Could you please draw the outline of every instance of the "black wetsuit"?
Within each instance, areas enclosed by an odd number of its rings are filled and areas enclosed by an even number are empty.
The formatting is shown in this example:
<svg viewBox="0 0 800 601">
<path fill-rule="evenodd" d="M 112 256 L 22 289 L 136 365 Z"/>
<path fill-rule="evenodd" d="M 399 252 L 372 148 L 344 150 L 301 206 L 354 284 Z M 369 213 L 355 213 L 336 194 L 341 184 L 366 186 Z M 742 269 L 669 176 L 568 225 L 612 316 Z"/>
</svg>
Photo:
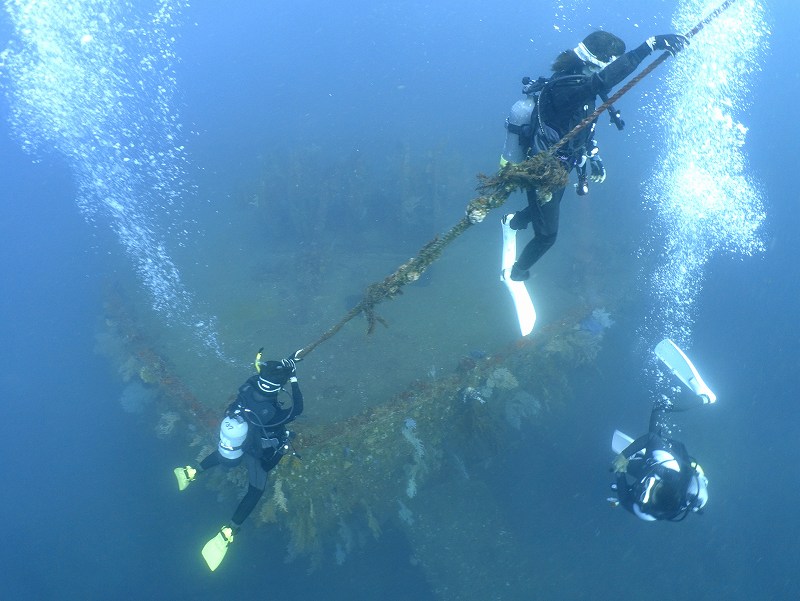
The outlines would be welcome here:
<svg viewBox="0 0 800 601">
<path fill-rule="evenodd" d="M 241 386 L 236 399 L 227 409 L 227 414 L 243 417 L 248 423 L 247 437 L 242 446 L 244 463 L 248 471 L 249 484 L 247 493 L 239 504 L 232 518 L 233 526 L 238 528 L 253 510 L 261 497 L 266 486 L 268 472 L 278 464 L 284 454 L 283 446 L 287 443 L 286 425 L 303 412 L 303 396 L 296 381 L 291 382 L 292 398 L 291 406 L 282 407 L 280 392 L 265 393 L 258 386 L 258 375 L 254 375 Z M 202 471 L 223 463 L 221 455 L 216 449 L 212 454 L 205 458 L 200 465 Z"/>
<path fill-rule="evenodd" d="M 542 123 L 553 130 L 555 139 L 560 139 L 595 110 L 595 103 L 598 96 L 608 94 L 612 88 L 628 77 L 651 51 L 650 47 L 646 43 L 623 55 L 595 74 L 562 71 L 551 75 L 551 83 L 543 90 L 539 100 Z M 566 188 L 554 190 L 550 202 L 540 203 L 535 188 L 528 188 L 527 193 L 528 207 L 516 213 L 510 224 L 513 229 L 522 229 L 532 222 L 535 235 L 522 251 L 516 263 L 517 270 L 526 270 L 536 263 L 556 241 L 559 225 L 560 203 Z M 557 155 L 568 172 L 581 162 L 586 147 L 593 138 L 595 123 L 579 134 Z"/>
<path fill-rule="evenodd" d="M 620 453 L 630 460 L 624 473 L 617 474 L 617 493 L 620 504 L 629 511 L 642 519 L 669 520 L 678 520 L 683 518 L 693 506 L 696 497 L 690 495 L 688 491 L 693 478 L 697 478 L 693 460 L 682 443 L 662 436 L 660 422 L 664 414 L 672 409 L 659 404 L 652 410 L 649 432 L 634 441 Z M 650 493 L 650 489 L 657 483 L 662 490 L 658 495 Z M 643 450 L 643 454 L 636 454 Z"/>
</svg>

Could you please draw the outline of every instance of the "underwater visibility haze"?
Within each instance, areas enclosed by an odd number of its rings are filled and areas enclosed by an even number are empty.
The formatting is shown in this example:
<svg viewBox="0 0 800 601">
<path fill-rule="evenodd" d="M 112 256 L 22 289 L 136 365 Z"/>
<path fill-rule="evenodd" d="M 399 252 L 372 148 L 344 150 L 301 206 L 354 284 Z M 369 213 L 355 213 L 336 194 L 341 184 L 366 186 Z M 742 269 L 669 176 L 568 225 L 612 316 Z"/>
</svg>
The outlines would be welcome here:
<svg viewBox="0 0 800 601">
<path fill-rule="evenodd" d="M 583 197 L 567 186 L 557 243 L 533 269 L 527 285 L 538 315 L 533 333 L 520 339 L 514 307 L 499 279 L 502 215 L 526 206 L 519 192 L 452 242 L 426 270 L 413 271 L 373 312 L 356 310 L 386 277 L 462 218 L 482 174 L 496 174 L 509 109 L 521 96 L 521 78 L 548 75 L 553 58 L 597 29 L 612 31 L 634 49 L 651 35 L 689 31 L 724 0 L 620 0 L 612 5 L 568 0 L 502 6 L 467 2 L 223 3 L 177 0 L 6 0 L 0 18 L 2 194 L 2 414 L 7 435 L 1 501 L 7 541 L 0 553 L 3 599 L 216 598 L 349 599 L 797 599 L 800 595 L 795 556 L 796 433 L 800 327 L 794 313 L 800 292 L 794 107 L 800 84 L 793 58 L 800 27 L 790 0 L 731 0 L 689 43 L 615 103 L 628 125 L 620 132 L 601 114 L 596 135 L 609 177 Z M 217 446 L 220 421 L 262 346 L 271 360 L 311 348 L 296 370 L 306 401 L 290 454 L 270 473 L 266 491 L 216 571 L 210 573 L 199 550 L 229 518 L 248 486 L 244 468 L 220 469 L 179 493 L 172 468 L 198 462 Z M 719 399 L 716 404 L 673 415 L 665 427 L 699 459 L 709 479 L 709 505 L 679 523 L 648 523 L 609 505 L 612 432 L 644 433 L 653 400 L 676 398 L 679 383 L 655 358 L 651 349 L 667 336 L 685 349 Z"/>
</svg>

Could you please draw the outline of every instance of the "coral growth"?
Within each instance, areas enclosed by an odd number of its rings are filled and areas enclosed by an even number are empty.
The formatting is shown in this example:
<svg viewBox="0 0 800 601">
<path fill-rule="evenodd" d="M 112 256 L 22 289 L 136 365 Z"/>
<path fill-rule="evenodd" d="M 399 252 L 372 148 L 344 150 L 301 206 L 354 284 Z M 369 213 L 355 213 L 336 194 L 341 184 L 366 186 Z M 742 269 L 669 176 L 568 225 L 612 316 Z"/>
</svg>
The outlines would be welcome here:
<svg viewBox="0 0 800 601">
<path fill-rule="evenodd" d="M 375 540 L 379 539 L 382 533 L 382 529 L 378 521 L 375 517 L 372 511 L 370 506 L 364 502 L 365 511 L 367 524 L 368 528 L 372 535 Z"/>
<path fill-rule="evenodd" d="M 518 390 L 513 396 L 506 401 L 504 412 L 505 418 L 507 423 L 516 430 L 521 430 L 523 419 L 530 419 L 538 415 L 542 409 L 542 404 L 539 400 L 529 393 L 523 390 Z"/>
<path fill-rule="evenodd" d="M 291 561 L 299 555 L 304 554 L 309 556 L 313 564 L 319 563 L 322 552 L 322 542 L 319 536 L 315 517 L 313 501 L 308 500 L 307 510 L 302 507 L 290 514 L 289 528 L 290 538 L 287 550 L 287 561 Z"/>
<path fill-rule="evenodd" d="M 397 502 L 399 507 L 398 516 L 401 520 L 403 522 L 409 525 L 414 525 L 414 517 L 412 512 L 402 501 L 398 499 Z"/>
<path fill-rule="evenodd" d="M 161 415 L 158 422 L 155 427 L 156 434 L 160 438 L 165 438 L 174 432 L 175 424 L 181 419 L 178 413 L 171 411 L 169 411 L 162 414 Z"/>
<path fill-rule="evenodd" d="M 512 390 L 520 386 L 517 379 L 506 367 L 499 367 L 492 372 L 486 380 L 485 384 L 480 390 L 481 395 L 486 399 L 490 398 L 496 390 Z"/>
<path fill-rule="evenodd" d="M 480 482 L 482 464 L 517 441 L 527 420 L 540 419 L 543 410 L 569 398 L 572 368 L 592 360 L 599 350 L 602 338 L 593 331 L 599 326 L 607 328 L 612 322 L 606 310 L 595 309 L 582 327 L 575 327 L 589 311 L 582 307 L 579 315 L 541 328 L 536 337 L 508 347 L 506 351 L 470 357 L 469 369 L 433 371 L 390 400 L 337 423 L 300 422 L 294 444 L 303 458 L 288 456 L 273 470 L 272 494 L 265 494 L 258 515 L 261 521 L 287 532 L 289 560 L 304 554 L 314 564 L 322 559 L 345 562 L 353 546 L 382 536 L 381 523 L 396 516 L 405 524 L 422 525 L 427 514 L 416 516 L 403 501 L 423 513 L 429 502 L 423 485 L 433 473 L 471 483 Z M 175 367 L 146 344 L 129 320 L 117 319 L 115 328 L 127 323 L 131 328 L 118 331 L 118 340 L 128 340 L 135 353 L 126 347 L 115 356 L 125 367 L 125 374 L 135 382 L 129 394 L 137 398 L 145 387 L 141 382 L 156 378 L 160 405 L 173 410 L 161 412 L 156 431 L 160 437 L 180 431 L 186 444 L 199 448 L 198 461 L 213 451 L 219 425 L 219 406 L 197 400 L 175 372 Z M 205 478 L 208 485 L 221 491 L 226 503 L 248 486 L 245 469 L 219 470 Z M 175 428 L 179 419 L 188 426 Z"/>
<path fill-rule="evenodd" d="M 405 425 L 401 431 L 404 438 L 411 446 L 413 450 L 413 454 L 415 461 L 421 460 L 424 455 L 424 448 L 422 442 L 416 434 L 416 422 L 413 420 L 407 420 Z"/>
<path fill-rule="evenodd" d="M 550 339 L 544 347 L 546 353 L 559 356 L 564 362 L 576 366 L 588 364 L 594 361 L 600 349 L 600 342 L 603 337 L 578 327 Z"/>
<path fill-rule="evenodd" d="M 151 405 L 158 395 L 156 389 L 144 386 L 138 381 L 134 380 L 129 382 L 123 391 L 119 401 L 124 411 L 128 413 L 142 413 L 145 409 Z"/>
<path fill-rule="evenodd" d="M 585 318 L 578 324 L 577 328 L 598 335 L 602 335 L 606 329 L 610 328 L 615 323 L 611 318 L 609 313 L 603 308 L 595 308 L 590 315 Z"/>
<path fill-rule="evenodd" d="M 153 385 L 159 383 L 159 377 L 158 373 L 153 370 L 150 366 L 144 366 L 139 369 L 138 374 L 139 378 L 146 384 Z"/>
<path fill-rule="evenodd" d="M 273 488 L 273 492 L 272 501 L 274 503 L 275 507 L 285 512 L 288 512 L 287 500 L 283 491 L 282 485 L 282 481 L 280 478 L 276 478 Z"/>
<path fill-rule="evenodd" d="M 415 498 L 417 491 L 417 484 L 416 479 L 420 464 L 415 463 L 410 466 L 409 475 L 406 486 L 406 495 L 410 498 Z"/>
<path fill-rule="evenodd" d="M 404 426 L 401 431 L 404 438 L 411 446 L 413 450 L 413 462 L 408 468 L 408 478 L 406 488 L 406 495 L 410 498 L 415 498 L 417 491 L 417 477 L 423 472 L 424 468 L 423 458 L 425 454 L 422 442 L 418 437 L 416 433 L 417 425 L 415 420 L 408 418 L 404 421 Z"/>
</svg>

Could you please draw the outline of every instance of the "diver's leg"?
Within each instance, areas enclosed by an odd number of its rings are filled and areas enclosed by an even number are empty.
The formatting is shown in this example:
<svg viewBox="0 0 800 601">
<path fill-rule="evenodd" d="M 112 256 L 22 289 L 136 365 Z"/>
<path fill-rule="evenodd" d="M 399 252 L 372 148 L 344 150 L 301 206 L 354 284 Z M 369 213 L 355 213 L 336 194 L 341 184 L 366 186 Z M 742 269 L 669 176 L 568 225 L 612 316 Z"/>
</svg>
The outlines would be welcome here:
<svg viewBox="0 0 800 601">
<path fill-rule="evenodd" d="M 652 434 L 662 437 L 663 430 L 666 426 L 663 417 L 671 410 L 669 404 L 664 401 L 658 401 L 653 403 L 653 407 L 651 413 L 648 431 Z"/>
<path fill-rule="evenodd" d="M 514 213 L 514 217 L 509 222 L 509 227 L 514 230 L 521 230 L 526 229 L 531 220 L 530 200 L 529 205 L 523 209 Z M 530 195 L 530 190 L 528 194 Z"/>
<path fill-rule="evenodd" d="M 247 492 L 240 502 L 232 518 L 232 525 L 235 530 L 238 530 L 257 504 L 263 494 L 266 485 L 267 477 L 267 472 L 262 465 L 260 458 L 256 458 L 249 454 L 245 454 L 244 458 L 244 462 L 248 472 L 248 488 Z"/>
<path fill-rule="evenodd" d="M 261 459 L 261 465 L 264 470 L 267 473 L 273 469 L 280 461 L 283 457 L 282 453 L 274 451 L 272 457 L 264 458 Z"/>
<path fill-rule="evenodd" d="M 665 419 L 667 413 L 683 412 L 706 404 L 702 396 L 698 396 L 688 389 L 681 387 L 680 392 L 678 397 L 674 399 L 666 399 L 655 402 L 651 414 L 649 431 L 660 436 L 662 431 L 667 425 Z"/>
<path fill-rule="evenodd" d="M 650 419 L 649 432 L 664 437 L 663 432 L 669 425 L 666 420 L 666 415 L 670 413 L 683 412 L 706 404 L 701 396 L 696 395 L 690 390 L 682 388 L 679 397 L 675 399 L 661 400 L 654 403 Z"/>
<path fill-rule="evenodd" d="M 200 462 L 199 469 L 198 471 L 204 471 L 213 468 L 221 463 L 221 456 L 216 449 Z"/>
<path fill-rule="evenodd" d="M 679 397 L 673 400 L 668 411 L 675 412 L 681 412 L 685 411 L 708 404 L 704 397 L 696 394 L 691 390 L 682 386 Z"/>
<path fill-rule="evenodd" d="M 529 190 L 529 207 L 531 220 L 535 234 L 534 238 L 526 245 L 514 266 L 515 270 L 526 271 L 538 261 L 556 241 L 559 225 L 560 205 L 565 189 L 561 188 L 554 192 L 551 200 L 543 205 L 539 203 L 535 190 Z"/>
<path fill-rule="evenodd" d="M 197 474 L 220 464 L 222 459 L 217 449 L 201 461 L 201 463 L 196 467 L 189 465 L 175 468 L 173 471 L 178 482 L 179 490 L 184 490 L 188 487 L 190 483 L 194 481 Z"/>
</svg>

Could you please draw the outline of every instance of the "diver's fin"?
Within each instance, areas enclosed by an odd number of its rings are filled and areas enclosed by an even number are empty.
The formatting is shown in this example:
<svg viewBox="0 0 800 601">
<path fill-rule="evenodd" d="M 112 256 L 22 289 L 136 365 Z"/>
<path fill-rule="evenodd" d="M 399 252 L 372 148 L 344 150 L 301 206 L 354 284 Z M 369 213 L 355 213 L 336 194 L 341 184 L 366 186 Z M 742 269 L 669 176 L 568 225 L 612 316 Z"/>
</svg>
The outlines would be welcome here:
<svg viewBox="0 0 800 601">
<path fill-rule="evenodd" d="M 501 269 L 501 279 L 508 289 L 514 303 L 522 336 L 528 335 L 533 329 L 536 319 L 536 313 L 526 286 L 524 282 L 511 280 L 510 274 L 516 259 L 516 231 L 510 228 L 509 222 L 515 214 L 507 214 L 501 220 L 503 235 L 503 247 Z"/>
<path fill-rule="evenodd" d="M 690 389 L 696 394 L 703 398 L 704 403 L 713 403 L 717 400 L 716 396 L 703 381 L 695 367 L 679 347 L 671 340 L 667 338 L 658 343 L 654 350 L 656 355 L 670 370 L 674 374 Z"/>
<path fill-rule="evenodd" d="M 179 490 L 182 491 L 188 487 L 189 483 L 193 481 L 197 472 L 197 469 L 190 466 L 186 466 L 184 467 L 179 467 L 174 469 L 174 473 L 178 482 Z"/>
<path fill-rule="evenodd" d="M 612 439 L 611 448 L 614 453 L 619 454 L 635 440 L 629 436 L 618 430 L 615 430 Z"/>
<path fill-rule="evenodd" d="M 213 538 L 206 543 L 202 550 L 202 555 L 211 571 L 214 571 L 220 565 L 226 554 L 228 547 L 233 541 L 234 534 L 232 528 L 228 526 L 224 526 Z"/>
</svg>

